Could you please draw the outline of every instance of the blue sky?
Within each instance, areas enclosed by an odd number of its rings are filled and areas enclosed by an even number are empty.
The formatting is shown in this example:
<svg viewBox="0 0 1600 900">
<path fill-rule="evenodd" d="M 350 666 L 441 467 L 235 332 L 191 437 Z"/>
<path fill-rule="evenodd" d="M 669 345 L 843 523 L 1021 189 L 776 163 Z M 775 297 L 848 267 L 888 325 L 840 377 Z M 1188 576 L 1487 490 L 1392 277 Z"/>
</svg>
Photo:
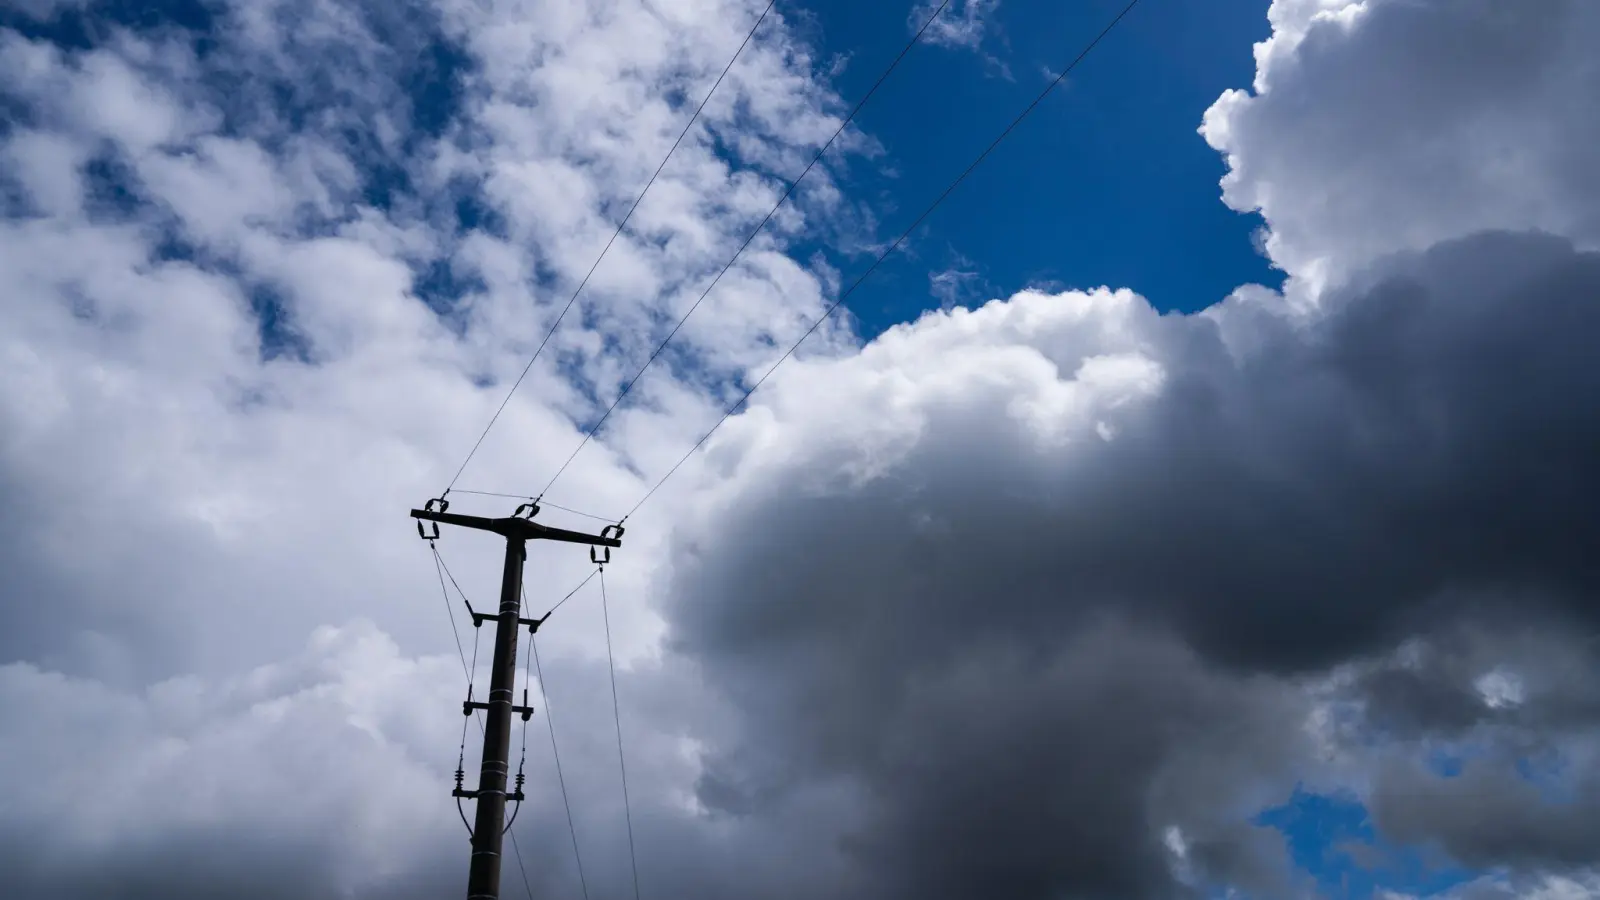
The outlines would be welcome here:
<svg viewBox="0 0 1600 900">
<path fill-rule="evenodd" d="M 1218 185 L 1225 165 L 1197 132 L 1204 110 L 1227 88 L 1249 86 L 1254 69 L 1250 46 L 1268 34 L 1264 0 L 1217 5 L 1167 4 L 1137 9 L 938 211 L 918 235 L 912 256 L 898 255 L 851 299 L 851 308 L 869 334 L 938 303 L 928 292 L 930 270 L 960 269 L 976 274 L 968 300 L 1004 296 L 1031 284 L 1131 286 L 1163 309 L 1193 310 L 1209 305 L 1244 283 L 1280 284 L 1280 276 L 1253 247 L 1259 217 L 1241 215 L 1223 206 Z M 896 235 L 1047 83 L 1046 68 L 1057 72 L 1122 8 L 1106 0 L 1068 4 L 1023 1 L 1002 3 L 979 52 L 964 48 L 923 45 L 914 50 L 858 117 L 858 125 L 883 143 L 891 176 L 859 166 L 858 195 L 875 198 L 884 232 Z M 848 104 L 863 94 L 908 36 L 905 5 L 823 0 L 807 5 L 822 56 L 848 56 L 837 86 Z M 1006 65 L 1008 78 L 985 55 Z"/>
<path fill-rule="evenodd" d="M 1295 865 L 1311 880 L 1320 896 L 1341 900 L 1369 900 L 1385 890 L 1423 897 L 1472 881 L 1475 874 L 1429 857 L 1418 849 L 1393 845 L 1377 832 L 1365 807 L 1355 797 L 1321 794 L 1301 789 L 1285 805 L 1262 812 L 1256 822 L 1277 829 L 1283 834 Z"/>
</svg>

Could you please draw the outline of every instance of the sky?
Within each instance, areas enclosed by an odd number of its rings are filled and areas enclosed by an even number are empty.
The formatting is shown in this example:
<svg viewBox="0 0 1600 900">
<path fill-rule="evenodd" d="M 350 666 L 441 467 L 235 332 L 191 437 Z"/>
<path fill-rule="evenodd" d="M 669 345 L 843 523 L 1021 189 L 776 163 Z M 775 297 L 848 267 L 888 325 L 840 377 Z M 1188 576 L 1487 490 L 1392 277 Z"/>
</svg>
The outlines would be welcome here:
<svg viewBox="0 0 1600 900">
<path fill-rule="evenodd" d="M 626 895 L 634 844 L 641 893 L 662 897 L 1572 900 L 1600 895 L 1600 570 L 1594 562 L 1600 384 L 1589 351 L 1600 317 L 1600 182 L 1588 157 L 1600 133 L 1599 7 L 1576 0 L 1264 0 L 1212 8 L 1145 0 L 770 379 L 763 376 L 944 187 L 1120 9 L 1120 3 L 954 0 L 723 276 L 720 272 L 935 7 L 925 2 L 775 4 L 597 267 L 594 262 L 766 4 L 755 0 L 336 0 L 202 0 L 173 4 L 16 0 L 0 8 L 0 484 L 12 506 L 0 531 L 0 868 L 7 897 L 421 897 L 461 890 L 468 848 L 448 793 L 458 754 L 478 751 L 458 705 L 488 657 L 460 602 L 492 606 L 501 549 L 485 536 L 445 529 L 442 572 L 405 513 L 445 488 L 514 383 L 520 385 L 457 481 L 451 510 L 496 515 L 550 482 L 541 522 L 590 531 L 636 508 L 603 581 L 578 547 L 534 546 L 525 585 L 532 613 L 562 604 L 538 635 L 537 715 L 513 747 L 534 786 L 517 820 L 507 896 Z M 670 332 L 673 340 L 589 443 L 590 430 Z M 695 445 L 758 379 L 748 405 Z"/>
<path fill-rule="evenodd" d="M 1248 82 L 1253 70 L 1247 47 L 1268 35 L 1265 1 L 1214 5 L 1170 4 L 1157 15 L 1131 15 L 1078 71 L 919 233 L 915 253 L 897 257 L 850 301 L 864 335 L 915 317 L 925 306 L 973 305 L 1035 285 L 1084 288 L 1115 284 L 1137 290 L 1160 308 L 1193 311 L 1217 301 L 1243 283 L 1279 284 L 1281 276 L 1256 250 L 1252 236 L 1262 222 L 1217 203 L 1216 185 L 1226 168 L 1196 131 L 1199 117 L 1224 89 Z M 883 228 L 897 235 L 1126 4 L 1095 2 L 956 5 L 949 18 L 963 29 L 911 54 L 856 119 L 883 146 L 888 163 L 855 183 L 855 191 L 878 200 Z M 835 83 L 852 100 L 865 92 L 900 46 L 909 13 L 924 21 L 935 7 L 829 2 L 808 6 L 808 29 L 824 54 L 845 64 Z"/>
</svg>

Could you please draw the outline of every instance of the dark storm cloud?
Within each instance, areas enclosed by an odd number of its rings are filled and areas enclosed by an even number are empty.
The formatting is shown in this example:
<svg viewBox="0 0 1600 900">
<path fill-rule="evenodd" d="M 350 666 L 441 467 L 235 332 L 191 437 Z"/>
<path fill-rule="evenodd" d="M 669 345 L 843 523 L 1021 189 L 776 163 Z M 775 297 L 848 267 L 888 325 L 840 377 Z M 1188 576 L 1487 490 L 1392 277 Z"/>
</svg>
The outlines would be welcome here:
<svg viewBox="0 0 1600 900">
<path fill-rule="evenodd" d="M 1037 452 L 1003 411 L 980 405 L 930 414 L 923 441 L 887 474 L 855 492 L 817 497 L 799 477 L 766 485 L 728 515 L 717 543 L 688 543 L 672 609 L 676 647 L 697 659 L 748 719 L 743 745 L 711 770 L 701 800 L 743 814 L 811 779 L 850 778 L 876 803 L 877 816 L 850 843 L 890 897 L 962 897 L 988 887 L 1005 897 L 1160 897 L 1172 892 L 1161 830 L 1175 823 L 1214 859 L 1272 859 L 1207 839 L 1261 806 L 1227 805 L 1271 778 L 1295 747 L 1296 707 L 1247 680 L 1251 672 L 1293 677 L 1380 652 L 1431 624 L 1507 609 L 1600 621 L 1593 499 L 1600 495 L 1600 372 L 1591 362 L 1600 323 L 1600 258 L 1551 237 L 1489 233 L 1397 261 L 1323 300 L 1325 311 L 1300 328 L 1275 311 L 1234 304 L 1216 317 L 1135 315 L 1132 326 L 1168 374 L 1162 394 L 1123 419 L 1115 441 L 1077 441 L 1058 454 Z M 1472 717 L 1459 688 L 1421 701 L 1446 720 Z M 1191 660 L 1142 633 L 1170 631 L 1199 655 Z M 1065 373 L 1078 369 L 1071 350 L 1039 343 Z M 1089 627 L 1109 610 L 1132 627 L 1107 633 Z M 1178 802 L 1198 790 L 1210 804 Z"/>
</svg>

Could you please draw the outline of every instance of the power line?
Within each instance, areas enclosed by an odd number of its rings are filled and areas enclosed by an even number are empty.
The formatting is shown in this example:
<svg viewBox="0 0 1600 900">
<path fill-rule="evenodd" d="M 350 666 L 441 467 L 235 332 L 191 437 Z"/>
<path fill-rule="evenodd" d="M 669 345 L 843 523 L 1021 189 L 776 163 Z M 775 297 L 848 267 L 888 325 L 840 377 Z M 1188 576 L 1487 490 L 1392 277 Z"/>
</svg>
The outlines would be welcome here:
<svg viewBox="0 0 1600 900">
<path fill-rule="evenodd" d="M 520 848 L 514 829 L 508 829 L 507 831 L 512 843 L 515 857 L 524 882 L 525 889 L 527 894 L 528 900 L 534 900 L 531 888 L 531 884 L 528 878 Z"/>
<path fill-rule="evenodd" d="M 1139 0 L 1130 0 L 1117 15 L 1012 121 L 977 157 L 874 261 L 826 310 L 807 330 L 721 417 L 697 442 L 645 495 L 619 522 L 625 521 L 637 512 L 678 469 L 691 458 L 705 443 L 753 394 L 846 299 L 897 249 L 992 152 L 1117 26 L 1138 4 Z"/>
<path fill-rule="evenodd" d="M 586 585 L 591 580 L 595 577 L 599 570 L 596 569 L 589 574 L 579 585 L 570 591 L 547 612 L 541 620 L 547 619 L 568 600 Z"/>
<path fill-rule="evenodd" d="M 540 506 L 561 510 L 572 514 L 602 522 L 616 522 L 615 518 L 599 516 L 546 501 L 532 495 L 522 494 L 514 494 L 462 489 L 452 489 L 452 493 L 532 501 L 537 501 Z"/>
<path fill-rule="evenodd" d="M 448 494 L 476 453 L 524 379 L 602 261 L 624 229 L 644 197 L 676 150 L 692 128 L 710 99 L 774 6 L 777 0 L 771 0 L 703 99 L 678 137 L 629 209 L 553 324 L 479 437 L 447 487 L 444 494 Z"/>
<path fill-rule="evenodd" d="M 439 579 L 443 598 L 452 629 L 453 636 L 460 656 L 464 672 L 470 684 L 472 680 L 472 673 L 468 668 L 464 650 L 444 582 L 443 563 L 435 543 L 430 541 L 430 546 L 436 565 L 436 573 Z"/>
<path fill-rule="evenodd" d="M 671 330 L 634 376 L 627 382 L 611 405 L 584 437 L 540 493 L 540 497 L 547 493 L 581 451 L 597 433 L 633 387 L 664 350 L 668 344 L 792 194 L 799 184 L 814 167 L 860 111 L 948 5 L 951 0 L 943 0 L 860 100 L 796 179 L 790 183 L 778 200 Z"/>
<path fill-rule="evenodd" d="M 635 900 L 639 900 L 640 893 L 634 836 L 631 818 L 631 805 L 628 792 L 622 734 L 620 723 L 620 709 L 616 679 L 616 670 L 612 648 L 607 596 L 603 569 L 602 565 L 599 569 L 603 615 L 613 698 L 614 716 L 616 727 L 619 765 L 624 803 L 635 896 Z"/>
<path fill-rule="evenodd" d="M 535 638 L 530 635 L 530 646 L 533 655 L 535 668 L 541 690 L 541 700 L 544 707 L 559 784 L 568 820 L 580 884 L 584 898 L 588 900 L 589 895 L 576 837 L 575 823 L 557 747 L 553 724 L 553 716 L 545 687 L 545 683 Z"/>
</svg>

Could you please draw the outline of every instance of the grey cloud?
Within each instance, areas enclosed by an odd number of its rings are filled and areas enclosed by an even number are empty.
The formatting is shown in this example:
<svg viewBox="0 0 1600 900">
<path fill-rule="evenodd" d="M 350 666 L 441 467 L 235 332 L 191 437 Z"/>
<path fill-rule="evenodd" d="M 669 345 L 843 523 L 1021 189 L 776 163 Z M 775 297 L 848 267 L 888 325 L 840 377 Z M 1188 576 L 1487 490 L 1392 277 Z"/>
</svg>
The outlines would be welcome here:
<svg viewBox="0 0 1600 900">
<path fill-rule="evenodd" d="M 1600 659 L 1593 636 L 1581 629 L 1509 620 L 1503 614 L 1471 626 L 1443 629 L 1372 665 L 1350 684 L 1351 694 L 1360 698 L 1373 734 L 1401 738 L 1401 745 L 1457 755 L 1462 770 L 1447 777 L 1422 764 L 1421 754 L 1389 756 L 1378 769 L 1369 801 L 1375 821 L 1389 838 L 1433 848 L 1469 867 L 1509 867 L 1519 872 L 1580 869 L 1600 863 L 1600 836 L 1592 812 L 1600 802 L 1600 785 L 1591 762 L 1600 749 Z"/>
<path fill-rule="evenodd" d="M 1364 666 L 1351 687 L 1365 702 L 1365 716 L 1376 729 L 1408 738 L 1471 738 L 1480 728 L 1504 735 L 1518 734 L 1526 741 L 1585 731 L 1600 725 L 1600 681 L 1595 678 L 1600 646 L 1591 630 L 1570 622 L 1530 622 L 1526 616 L 1512 617 L 1503 611 L 1474 626 L 1441 629 L 1411 645 L 1401 653 Z M 1492 698 L 1485 695 L 1486 679 L 1501 678 L 1506 697 Z"/>
<path fill-rule="evenodd" d="M 797 784 L 844 776 L 874 800 L 874 818 L 850 842 L 891 896 L 957 897 L 994 884 L 1007 896 L 1163 896 L 1175 887 L 1165 872 L 1160 829 L 1177 823 L 1212 860 L 1268 866 L 1273 855 L 1227 831 L 1286 788 L 1289 760 L 1310 766 L 1295 738 L 1307 711 L 1273 694 L 1295 680 L 1386 649 L 1440 621 L 1466 621 L 1496 610 L 1600 621 L 1591 498 L 1600 495 L 1600 418 L 1587 398 L 1600 395 L 1590 350 L 1600 319 L 1600 257 L 1541 235 L 1486 234 L 1391 262 L 1302 320 L 1241 298 L 1208 315 L 1159 317 L 1136 300 L 1115 323 L 1051 316 L 1052 297 L 1014 298 L 1028 313 L 991 307 L 965 318 L 925 318 L 890 354 L 936 353 L 947 371 L 960 367 L 961 343 L 940 349 L 939 328 L 964 329 L 968 349 L 1024 320 L 1023 341 L 1051 360 L 1063 379 L 1104 348 L 1084 334 L 1102 327 L 1159 361 L 1167 376 L 1159 394 L 1107 414 L 1117 433 L 1042 450 L 1004 404 L 920 401 L 915 386 L 902 399 L 925 417 L 892 465 L 859 487 L 818 487 L 818 459 L 757 469 L 749 485 L 733 488 L 713 532 L 686 538 L 671 611 L 674 646 L 698 661 L 746 719 L 741 745 L 714 767 L 701 798 L 744 813 Z M 1171 633 L 1197 657 L 1165 649 L 1151 634 Z M 1106 613 L 1133 624 L 1127 632 L 1094 630 Z M 1202 803 L 1174 801 L 1204 786 Z M 730 803 L 729 784 L 754 786 Z"/>
<path fill-rule="evenodd" d="M 1543 794 L 1539 786 L 1516 774 L 1513 759 L 1469 760 L 1460 774 L 1447 779 L 1419 770 L 1408 764 L 1396 764 L 1381 772 L 1371 806 L 1378 826 L 1398 840 L 1434 845 L 1459 862 L 1476 869 L 1508 866 L 1527 871 L 1580 869 L 1600 864 L 1600 825 L 1593 812 L 1600 804 L 1600 780 L 1592 770 L 1574 774 L 1557 801 Z"/>
</svg>

